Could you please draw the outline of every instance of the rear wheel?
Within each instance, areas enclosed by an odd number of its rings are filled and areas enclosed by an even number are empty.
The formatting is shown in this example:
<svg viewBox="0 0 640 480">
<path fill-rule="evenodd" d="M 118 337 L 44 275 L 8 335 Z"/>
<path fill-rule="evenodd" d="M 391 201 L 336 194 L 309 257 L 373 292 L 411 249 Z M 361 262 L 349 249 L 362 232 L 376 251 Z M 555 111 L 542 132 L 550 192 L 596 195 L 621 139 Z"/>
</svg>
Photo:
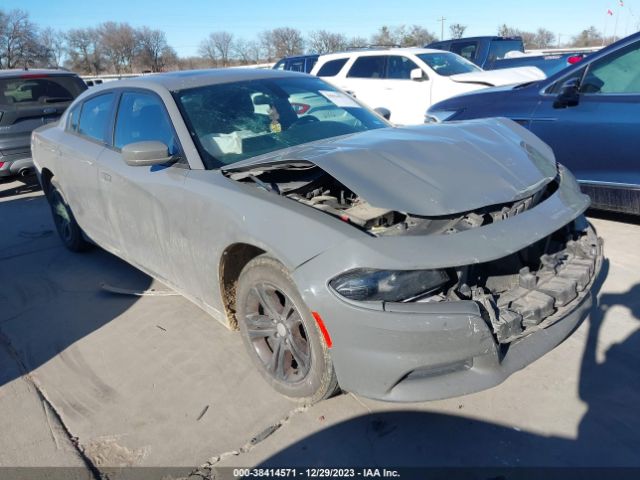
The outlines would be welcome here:
<svg viewBox="0 0 640 480">
<path fill-rule="evenodd" d="M 240 274 L 236 299 L 236 313 L 242 337 L 249 354 L 264 378 L 276 391 L 288 397 L 307 403 L 313 403 L 330 396 L 337 390 L 337 381 L 328 349 L 314 320 L 284 266 L 271 257 L 261 255 L 248 263 Z"/>
<path fill-rule="evenodd" d="M 58 232 L 59 236 L 66 248 L 75 252 L 79 252 L 87 250 L 91 245 L 84 237 L 82 230 L 76 221 L 71 209 L 65 201 L 57 185 L 51 184 L 48 190 L 47 196 L 51 209 L 55 226 Z"/>
</svg>

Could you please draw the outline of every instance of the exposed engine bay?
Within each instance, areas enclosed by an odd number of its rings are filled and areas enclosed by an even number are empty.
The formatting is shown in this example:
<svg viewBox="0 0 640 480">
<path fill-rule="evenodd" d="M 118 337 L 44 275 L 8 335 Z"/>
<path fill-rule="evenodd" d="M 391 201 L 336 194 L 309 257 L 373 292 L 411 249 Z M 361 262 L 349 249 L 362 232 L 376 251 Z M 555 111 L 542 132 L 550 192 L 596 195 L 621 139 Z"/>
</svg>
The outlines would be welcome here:
<svg viewBox="0 0 640 480">
<path fill-rule="evenodd" d="M 337 217 L 374 236 L 401 235 L 450 234 L 489 224 L 512 217 L 532 207 L 552 194 L 558 187 L 557 180 L 546 185 L 529 197 L 510 203 L 485 207 L 472 211 L 449 216 L 428 217 L 376 207 L 372 205 L 319 167 L 309 162 L 299 162 L 257 167 L 251 170 L 226 172 L 231 179 L 244 182 L 253 182 L 257 187 L 281 195 Z"/>
<path fill-rule="evenodd" d="M 499 343 L 508 343 L 534 331 L 547 327 L 560 318 L 588 293 L 600 266 L 602 244 L 592 229 L 582 217 L 549 236 L 512 255 L 491 262 L 465 266 L 450 272 L 450 278 L 454 279 L 446 290 L 422 301 L 441 301 L 472 300 L 478 304 L 485 319 L 492 329 Z"/>
</svg>

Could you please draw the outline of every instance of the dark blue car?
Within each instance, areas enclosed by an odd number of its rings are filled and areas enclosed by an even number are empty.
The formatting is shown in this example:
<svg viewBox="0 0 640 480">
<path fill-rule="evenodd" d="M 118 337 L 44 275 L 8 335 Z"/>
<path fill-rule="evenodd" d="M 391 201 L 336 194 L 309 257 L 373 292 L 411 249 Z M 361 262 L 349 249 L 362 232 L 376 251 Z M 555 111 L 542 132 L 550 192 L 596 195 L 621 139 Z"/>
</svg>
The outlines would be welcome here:
<svg viewBox="0 0 640 480">
<path fill-rule="evenodd" d="M 524 84 L 490 88 L 452 98 L 434 105 L 427 112 L 426 121 L 436 122 L 491 117 L 507 117 L 529 129 L 553 148 L 558 161 L 572 170 L 580 182 L 584 191 L 591 196 L 593 208 L 640 214 L 640 32 L 623 39 L 544 80 Z"/>
</svg>

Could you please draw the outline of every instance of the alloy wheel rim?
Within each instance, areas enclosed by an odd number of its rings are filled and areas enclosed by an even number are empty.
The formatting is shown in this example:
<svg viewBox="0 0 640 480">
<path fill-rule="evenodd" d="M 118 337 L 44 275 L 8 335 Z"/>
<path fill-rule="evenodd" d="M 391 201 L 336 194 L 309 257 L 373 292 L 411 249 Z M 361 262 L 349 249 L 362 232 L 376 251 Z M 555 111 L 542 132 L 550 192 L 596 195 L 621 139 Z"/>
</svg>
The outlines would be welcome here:
<svg viewBox="0 0 640 480">
<path fill-rule="evenodd" d="M 301 315 L 292 300 L 280 289 L 274 285 L 266 283 L 259 283 L 252 287 L 247 298 L 245 322 L 249 339 L 257 355 L 267 372 L 278 381 L 290 384 L 298 383 L 306 377 L 311 367 L 311 353 L 307 332 L 304 326 Z"/>
</svg>

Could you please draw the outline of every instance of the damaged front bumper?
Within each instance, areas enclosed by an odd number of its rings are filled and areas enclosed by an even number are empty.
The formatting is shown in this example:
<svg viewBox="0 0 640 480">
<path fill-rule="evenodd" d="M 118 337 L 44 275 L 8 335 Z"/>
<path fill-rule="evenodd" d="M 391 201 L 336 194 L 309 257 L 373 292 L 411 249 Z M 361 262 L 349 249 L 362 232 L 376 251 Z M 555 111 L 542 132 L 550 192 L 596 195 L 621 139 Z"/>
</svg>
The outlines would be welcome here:
<svg viewBox="0 0 640 480">
<path fill-rule="evenodd" d="M 350 245 L 328 251 L 295 269 L 294 276 L 308 305 L 322 316 L 333 340 L 332 357 L 341 388 L 367 397 L 390 401 L 420 401 L 444 398 L 475 392 L 497 385 L 562 342 L 588 315 L 592 305 L 591 290 L 599 274 L 603 258 L 601 242 L 582 215 L 589 203 L 572 182 L 561 186 L 556 193 L 536 207 L 502 222 L 448 236 L 449 243 L 442 244 L 440 236 L 417 238 L 400 238 L 393 255 L 380 257 L 380 248 L 387 244 L 388 239 L 379 239 L 376 268 L 452 268 L 458 273 L 457 283 L 444 298 L 434 301 L 366 304 L 342 299 L 326 285 L 335 272 L 373 263 L 366 246 L 351 250 Z M 521 256 L 533 255 L 541 243 L 544 253 L 539 256 L 540 268 L 512 268 L 508 264 Z M 440 251 L 433 251 L 433 245 L 441 245 Z M 422 242 L 422 253 L 414 255 Z"/>
</svg>

